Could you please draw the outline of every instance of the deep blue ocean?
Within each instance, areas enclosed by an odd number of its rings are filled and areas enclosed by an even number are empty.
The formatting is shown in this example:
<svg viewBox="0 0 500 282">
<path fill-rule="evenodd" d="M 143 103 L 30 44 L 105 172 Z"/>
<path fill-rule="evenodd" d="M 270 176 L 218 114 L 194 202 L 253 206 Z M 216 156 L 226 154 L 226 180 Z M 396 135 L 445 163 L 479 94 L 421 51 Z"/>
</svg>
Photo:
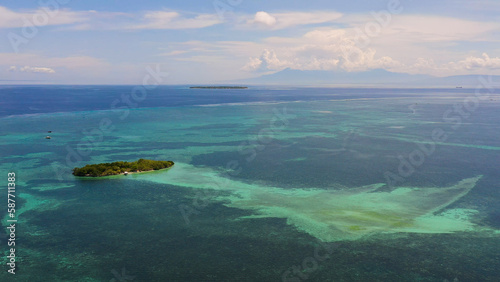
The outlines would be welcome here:
<svg viewBox="0 0 500 282">
<path fill-rule="evenodd" d="M 252 87 L 248 89 L 191 89 L 187 86 L 161 86 L 148 89 L 138 86 L 0 86 L 0 174 L 3 178 L 1 202 L 8 203 L 8 173 L 15 173 L 15 217 L 9 218 L 6 204 L 2 209 L 1 249 L 3 270 L 0 281 L 420 281 L 500 281 L 500 91 L 493 89 L 435 89 Z M 96 178 L 79 178 L 72 175 L 72 168 L 91 164 L 119 161 L 135 161 L 141 158 L 174 161 L 176 165 L 169 170 Z M 16 218 L 15 275 L 8 273 L 11 231 L 7 228 Z"/>
</svg>

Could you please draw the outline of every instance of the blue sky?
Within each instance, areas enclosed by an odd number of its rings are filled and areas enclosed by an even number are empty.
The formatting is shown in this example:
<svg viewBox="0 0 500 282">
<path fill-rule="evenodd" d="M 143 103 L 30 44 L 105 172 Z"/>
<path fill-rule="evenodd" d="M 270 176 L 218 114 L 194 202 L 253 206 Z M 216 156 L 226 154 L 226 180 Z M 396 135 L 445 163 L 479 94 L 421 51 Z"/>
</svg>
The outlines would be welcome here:
<svg viewBox="0 0 500 282">
<path fill-rule="evenodd" d="M 184 1 L 145 1 L 46 0 L 42 1 L 0 1 L 0 83 L 113 84 L 141 84 L 148 66 L 157 66 L 171 75 L 162 83 L 177 84 L 220 83 L 268 74 L 288 68 L 303 70 L 326 70 L 347 72 L 364 71 L 380 68 L 396 72 L 442 76 L 470 74 L 500 74 L 500 1 L 490 0 L 421 1 L 399 0 L 325 1 L 198 0 Z"/>
</svg>

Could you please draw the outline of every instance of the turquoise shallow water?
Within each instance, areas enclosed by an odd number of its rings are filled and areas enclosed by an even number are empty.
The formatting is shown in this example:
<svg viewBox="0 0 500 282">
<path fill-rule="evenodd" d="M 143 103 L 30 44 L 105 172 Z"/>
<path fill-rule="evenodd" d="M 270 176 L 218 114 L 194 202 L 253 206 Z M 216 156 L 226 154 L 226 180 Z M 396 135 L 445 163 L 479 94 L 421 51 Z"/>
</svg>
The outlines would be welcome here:
<svg viewBox="0 0 500 282">
<path fill-rule="evenodd" d="M 474 93 L 465 90 L 327 89 L 256 89 L 246 92 L 190 91 L 181 87 L 162 87 L 133 109 L 111 110 L 108 103 L 127 91 L 127 87 L 92 88 L 16 87 L 3 90 L 1 95 L 37 95 L 41 89 L 58 102 L 50 103 L 41 96 L 4 108 L 0 126 L 0 172 L 16 172 L 18 231 L 18 280 L 27 281 L 98 281 L 123 280 L 124 271 L 136 281 L 413 281 L 454 281 L 494 281 L 499 275 L 500 226 L 499 193 L 500 135 L 499 104 L 496 93 L 491 100 L 480 101 L 477 108 L 460 113 L 453 110 Z M 71 175 L 71 168 L 91 163 L 136 160 L 140 158 L 171 160 L 177 163 L 171 170 L 102 179 L 77 179 Z M 5 232 L 1 245 L 7 251 Z M 437 141 L 433 133 L 445 132 Z M 38 108 L 30 104 L 38 99 Z"/>
</svg>

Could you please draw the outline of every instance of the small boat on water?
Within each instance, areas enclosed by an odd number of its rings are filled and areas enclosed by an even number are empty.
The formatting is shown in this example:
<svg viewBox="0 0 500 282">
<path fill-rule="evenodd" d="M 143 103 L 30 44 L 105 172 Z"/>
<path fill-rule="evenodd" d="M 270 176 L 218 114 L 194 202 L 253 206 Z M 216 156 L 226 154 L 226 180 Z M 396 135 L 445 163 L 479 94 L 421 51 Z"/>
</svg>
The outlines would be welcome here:
<svg viewBox="0 0 500 282">
<path fill-rule="evenodd" d="M 50 136 L 46 136 L 45 139 L 51 139 L 51 137 Z"/>
<path fill-rule="evenodd" d="M 126 171 L 125 170 L 124 175 L 128 175 L 128 172 Z"/>
</svg>

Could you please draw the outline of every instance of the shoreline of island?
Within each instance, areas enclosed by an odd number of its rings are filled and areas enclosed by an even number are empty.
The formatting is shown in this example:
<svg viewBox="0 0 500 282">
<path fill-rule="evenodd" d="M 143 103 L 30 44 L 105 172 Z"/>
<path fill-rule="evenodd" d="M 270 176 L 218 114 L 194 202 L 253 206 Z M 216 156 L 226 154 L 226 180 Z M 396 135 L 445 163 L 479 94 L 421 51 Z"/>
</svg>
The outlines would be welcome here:
<svg viewBox="0 0 500 282">
<path fill-rule="evenodd" d="M 111 176 L 133 174 L 149 172 L 153 171 L 157 171 L 170 168 L 174 165 L 174 161 L 159 161 L 143 159 L 139 159 L 138 161 L 132 162 L 127 162 L 121 161 L 110 163 L 93 164 L 82 167 L 81 168 L 75 167 L 72 174 L 77 177 L 88 177 L 95 178 Z"/>
</svg>

